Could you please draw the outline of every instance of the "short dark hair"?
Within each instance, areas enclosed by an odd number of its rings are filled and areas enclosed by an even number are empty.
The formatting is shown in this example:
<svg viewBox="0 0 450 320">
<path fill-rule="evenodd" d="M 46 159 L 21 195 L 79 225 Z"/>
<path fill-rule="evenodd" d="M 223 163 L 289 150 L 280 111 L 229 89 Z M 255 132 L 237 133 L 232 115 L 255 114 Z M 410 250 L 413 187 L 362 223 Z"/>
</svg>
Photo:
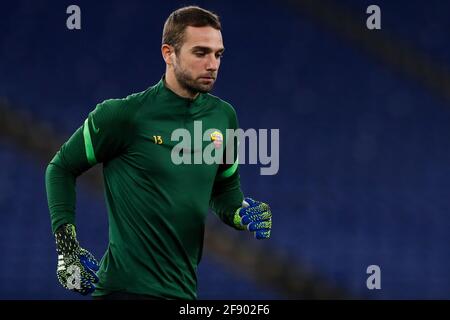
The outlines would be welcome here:
<svg viewBox="0 0 450 320">
<path fill-rule="evenodd" d="M 162 44 L 168 44 L 174 47 L 176 53 L 178 53 L 183 43 L 184 39 L 185 30 L 187 26 L 200 27 L 210 26 L 217 30 L 221 30 L 221 24 L 219 18 L 219 16 L 212 12 L 196 6 L 188 6 L 176 10 L 170 14 L 164 25 L 162 39 Z"/>
</svg>

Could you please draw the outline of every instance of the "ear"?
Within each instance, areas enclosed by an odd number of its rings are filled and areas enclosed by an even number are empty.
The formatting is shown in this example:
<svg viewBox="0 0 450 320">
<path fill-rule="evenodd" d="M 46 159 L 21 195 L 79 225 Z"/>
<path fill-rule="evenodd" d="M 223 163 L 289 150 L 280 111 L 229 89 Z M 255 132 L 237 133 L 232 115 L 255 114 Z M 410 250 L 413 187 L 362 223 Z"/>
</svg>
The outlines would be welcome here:
<svg viewBox="0 0 450 320">
<path fill-rule="evenodd" d="M 171 47 L 173 46 L 167 44 L 163 44 L 161 48 L 161 51 L 163 58 L 167 65 L 172 65 L 173 61 L 174 47 Z"/>
</svg>

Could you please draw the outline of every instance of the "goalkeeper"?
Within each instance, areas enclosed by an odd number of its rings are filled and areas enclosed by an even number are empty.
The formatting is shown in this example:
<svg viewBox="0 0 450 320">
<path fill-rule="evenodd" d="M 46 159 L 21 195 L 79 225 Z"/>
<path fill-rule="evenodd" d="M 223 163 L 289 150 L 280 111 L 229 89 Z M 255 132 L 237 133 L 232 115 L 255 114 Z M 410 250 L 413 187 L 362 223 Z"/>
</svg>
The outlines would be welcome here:
<svg viewBox="0 0 450 320">
<path fill-rule="evenodd" d="M 184 128 L 194 135 L 194 121 L 201 121 L 203 128 L 212 128 L 216 130 L 210 141 L 203 143 L 203 149 L 210 144 L 226 149 L 228 139 L 220 134 L 238 127 L 236 113 L 231 105 L 208 93 L 214 85 L 224 49 L 219 18 L 213 12 L 191 6 L 176 10 L 169 16 L 164 25 L 161 51 L 166 64 L 165 74 L 157 84 L 142 92 L 120 99 L 107 100 L 97 105 L 82 125 L 60 149 L 46 169 L 46 189 L 53 233 L 55 234 L 58 259 L 57 276 L 64 288 L 103 299 L 132 298 L 180 299 L 196 299 L 197 282 L 196 271 L 201 258 L 206 215 L 209 207 L 230 227 L 252 231 L 258 239 L 270 238 L 271 213 L 267 204 L 243 197 L 241 189 L 236 155 L 232 164 L 174 164 L 170 157 L 175 144 L 171 139 L 171 134 L 175 129 Z M 97 163 L 102 163 L 109 224 L 109 244 L 99 266 L 95 258 L 77 242 L 75 224 L 75 190 L 76 178 Z M 182 149 L 192 157 L 195 149 Z"/>
</svg>

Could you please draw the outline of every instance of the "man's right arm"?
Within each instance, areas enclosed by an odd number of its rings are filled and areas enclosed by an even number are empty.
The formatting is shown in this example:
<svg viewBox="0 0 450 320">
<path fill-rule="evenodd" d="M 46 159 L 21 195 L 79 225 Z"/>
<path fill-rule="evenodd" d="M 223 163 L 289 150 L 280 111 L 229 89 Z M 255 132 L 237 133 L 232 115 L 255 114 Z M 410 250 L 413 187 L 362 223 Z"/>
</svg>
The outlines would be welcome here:
<svg viewBox="0 0 450 320">
<path fill-rule="evenodd" d="M 130 115 L 130 109 L 126 107 L 129 103 L 128 99 L 116 99 L 105 101 L 97 106 L 80 127 L 60 149 L 47 167 L 45 178 L 48 204 L 50 212 L 52 229 L 53 233 L 63 224 L 75 224 L 75 210 L 76 196 L 75 186 L 77 177 L 97 163 L 106 161 L 118 155 L 126 149 L 131 134 Z"/>
<path fill-rule="evenodd" d="M 125 150 L 129 143 L 132 130 L 130 119 L 130 110 L 126 107 L 131 104 L 128 98 L 119 100 L 108 100 L 98 105 L 94 111 L 90 113 L 84 123 L 59 150 L 48 166 L 45 175 L 48 204 L 51 218 L 52 231 L 55 236 L 58 257 L 57 276 L 63 287 L 76 291 L 84 295 L 92 293 L 95 289 L 94 284 L 99 280 L 95 274 L 98 269 L 98 263 L 92 254 L 80 246 L 76 238 L 75 217 L 76 189 L 75 189 L 77 177 L 97 163 L 106 161 L 119 155 Z"/>
<path fill-rule="evenodd" d="M 84 146 L 83 131 L 83 126 L 76 131 L 68 141 L 64 144 L 51 161 L 47 167 L 45 178 L 48 204 L 51 218 L 51 225 L 53 234 L 62 224 L 75 224 L 75 213 L 76 193 L 75 188 L 76 182 L 76 178 L 91 167 L 86 158 Z"/>
</svg>

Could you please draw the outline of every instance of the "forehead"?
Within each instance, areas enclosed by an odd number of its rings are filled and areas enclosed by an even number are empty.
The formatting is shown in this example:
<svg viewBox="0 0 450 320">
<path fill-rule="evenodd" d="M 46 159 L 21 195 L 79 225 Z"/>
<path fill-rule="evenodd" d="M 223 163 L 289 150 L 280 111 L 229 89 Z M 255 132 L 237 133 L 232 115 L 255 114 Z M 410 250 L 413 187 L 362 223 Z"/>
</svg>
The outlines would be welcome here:
<svg viewBox="0 0 450 320">
<path fill-rule="evenodd" d="M 215 50 L 219 50 L 223 48 L 223 43 L 221 31 L 208 26 L 204 27 L 196 27 L 188 26 L 185 30 L 184 41 L 184 45 L 190 48 L 196 46 L 209 47 Z"/>
</svg>

